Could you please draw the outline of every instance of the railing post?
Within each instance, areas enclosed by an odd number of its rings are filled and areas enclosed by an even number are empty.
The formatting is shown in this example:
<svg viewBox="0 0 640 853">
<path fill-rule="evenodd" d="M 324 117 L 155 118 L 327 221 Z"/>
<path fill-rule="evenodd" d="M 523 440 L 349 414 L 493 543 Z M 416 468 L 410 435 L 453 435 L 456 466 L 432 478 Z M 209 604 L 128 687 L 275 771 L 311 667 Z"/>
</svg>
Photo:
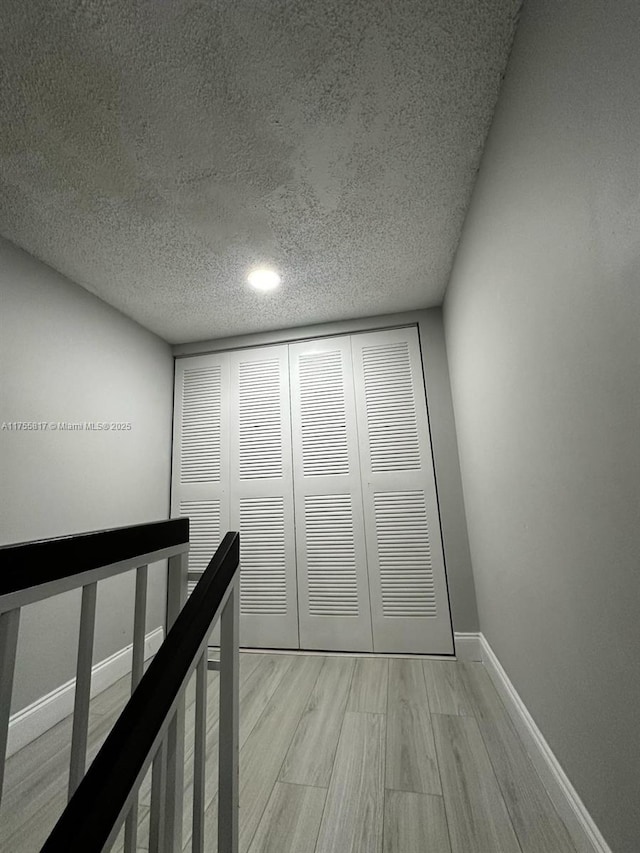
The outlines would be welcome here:
<svg viewBox="0 0 640 853">
<path fill-rule="evenodd" d="M 0 803 L 2 799 L 10 714 L 20 616 L 20 609 L 18 608 L 0 614 Z"/>
<path fill-rule="evenodd" d="M 132 655 L 131 693 L 133 693 L 143 675 L 144 665 L 147 597 L 148 575 L 148 566 L 140 566 L 136 571 L 134 610 L 134 621 Z"/>
<path fill-rule="evenodd" d="M 74 705 L 68 795 L 70 800 L 85 773 L 92 666 L 95 626 L 97 583 L 92 583 L 82 587 L 81 609 Z"/>
<path fill-rule="evenodd" d="M 167 594 L 166 617 L 166 627 L 167 633 L 185 604 L 187 598 L 188 580 L 188 554 L 186 551 L 168 558 Z"/>
<path fill-rule="evenodd" d="M 166 841 L 166 816 L 163 806 L 166 796 L 166 741 L 162 741 L 154 757 L 152 767 L 150 815 L 149 813 L 149 843 L 148 847 L 149 853 L 163 853 Z"/>
<path fill-rule="evenodd" d="M 206 770 L 206 732 L 207 710 L 208 664 L 207 658 L 208 652 L 206 649 L 197 664 L 196 675 L 195 720 L 193 763 L 194 767 L 193 776 L 192 846 L 192 853 L 204 853 L 205 846 L 204 839 L 205 790 Z"/>
<path fill-rule="evenodd" d="M 142 677 L 144 670 L 144 654 L 146 623 L 147 589 L 148 581 L 148 566 L 137 567 L 136 573 L 132 657 L 131 694 L 135 690 Z M 126 820 L 124 843 L 124 853 L 136 853 L 137 847 L 138 813 L 138 795 L 137 793 Z"/>
<path fill-rule="evenodd" d="M 179 853 L 182 849 L 184 777 L 185 698 L 183 693 L 178 702 L 174 716 L 168 730 L 166 744 L 166 791 L 165 814 L 165 836 L 164 840 L 166 853 Z M 166 630 L 167 634 L 180 612 L 187 598 L 188 578 L 188 553 L 184 552 L 168 559 Z"/>
<path fill-rule="evenodd" d="M 219 740 L 218 853 L 237 853 L 239 838 L 238 815 L 239 793 L 239 763 L 238 759 L 239 743 L 239 578 L 240 574 L 238 569 L 230 588 L 230 593 L 222 611 L 220 622 L 220 674 L 219 697 Z"/>
</svg>

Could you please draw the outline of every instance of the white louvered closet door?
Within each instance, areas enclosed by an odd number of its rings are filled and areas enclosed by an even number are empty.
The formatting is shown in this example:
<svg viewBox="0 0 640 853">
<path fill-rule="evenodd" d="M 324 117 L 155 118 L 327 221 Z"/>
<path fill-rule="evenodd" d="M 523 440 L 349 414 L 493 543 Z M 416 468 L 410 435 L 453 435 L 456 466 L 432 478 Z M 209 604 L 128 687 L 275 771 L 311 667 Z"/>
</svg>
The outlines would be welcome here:
<svg viewBox="0 0 640 853">
<path fill-rule="evenodd" d="M 372 651 L 371 619 L 368 587 L 350 343 L 348 336 L 289 345 L 291 392 L 300 641 L 301 648 L 352 651 Z"/>
<path fill-rule="evenodd" d="M 180 359 L 176 362 L 172 488 L 171 517 L 190 517 L 190 537 L 189 570 L 193 572 L 203 572 L 229 527 L 229 496 L 228 492 L 229 472 L 229 421 L 228 417 L 229 375 L 227 356 L 223 354 Z M 196 583 L 189 582 L 189 592 Z"/>
<path fill-rule="evenodd" d="M 299 648 L 297 602 L 289 392 L 288 347 L 284 345 L 235 352 L 229 355 L 231 391 L 230 514 L 231 528 L 240 531 L 241 553 L 240 604 L 240 636 L 242 645 L 250 647 Z"/>
<path fill-rule="evenodd" d="M 383 652 L 453 654 L 453 646 L 423 377 L 417 328 L 405 328 L 353 335 L 352 344 L 355 381 L 374 644 L 374 650 Z"/>
</svg>

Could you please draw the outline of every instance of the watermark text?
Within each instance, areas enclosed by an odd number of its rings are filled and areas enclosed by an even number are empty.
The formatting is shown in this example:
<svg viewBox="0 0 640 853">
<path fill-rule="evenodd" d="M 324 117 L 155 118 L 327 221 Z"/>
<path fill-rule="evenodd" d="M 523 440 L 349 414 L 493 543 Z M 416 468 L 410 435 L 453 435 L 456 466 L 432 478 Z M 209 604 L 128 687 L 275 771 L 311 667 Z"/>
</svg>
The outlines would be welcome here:
<svg viewBox="0 0 640 853">
<path fill-rule="evenodd" d="M 0 425 L 0 432 L 107 432 L 124 432 L 132 430 L 132 422 L 108 421 L 2 421 Z"/>
</svg>

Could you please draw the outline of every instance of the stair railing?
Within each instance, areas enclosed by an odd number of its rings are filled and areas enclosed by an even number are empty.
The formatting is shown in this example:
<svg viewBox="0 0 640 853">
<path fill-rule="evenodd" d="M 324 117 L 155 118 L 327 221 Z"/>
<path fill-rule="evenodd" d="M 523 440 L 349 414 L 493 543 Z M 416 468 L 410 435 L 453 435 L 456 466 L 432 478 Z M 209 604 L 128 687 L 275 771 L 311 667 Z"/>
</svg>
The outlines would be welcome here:
<svg viewBox="0 0 640 853">
<path fill-rule="evenodd" d="M 139 787 L 151 766 L 150 853 L 177 853 L 182 850 L 185 690 L 190 677 L 196 672 L 196 715 L 194 763 L 192 851 L 204 853 L 204 835 L 207 669 L 220 670 L 218 853 L 238 853 L 238 710 L 239 534 L 228 532 L 185 605 L 188 579 L 188 519 L 179 519 L 0 548 L 0 756 L 5 757 L 20 612 L 22 606 L 82 586 L 82 599 L 69 780 L 69 802 L 42 849 L 43 853 L 64 850 L 70 853 L 101 853 L 110 849 L 124 823 L 125 853 L 135 852 L 137 844 L 137 807 Z M 97 581 L 130 569 L 136 569 L 132 687 L 132 696 L 85 774 Z M 148 564 L 167 558 L 169 562 L 167 590 L 167 636 L 143 676 L 147 573 Z M 209 635 L 220 618 L 220 662 L 207 661 Z M 4 764 L 0 762 L 0 793 Z"/>
</svg>

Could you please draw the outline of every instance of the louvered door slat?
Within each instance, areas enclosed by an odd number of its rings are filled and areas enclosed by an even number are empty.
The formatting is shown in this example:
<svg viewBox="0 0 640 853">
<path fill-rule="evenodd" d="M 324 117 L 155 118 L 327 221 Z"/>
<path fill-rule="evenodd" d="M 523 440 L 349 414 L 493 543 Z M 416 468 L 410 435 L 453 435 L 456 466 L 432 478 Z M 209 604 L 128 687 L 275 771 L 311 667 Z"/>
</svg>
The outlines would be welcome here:
<svg viewBox="0 0 640 853">
<path fill-rule="evenodd" d="M 284 497 L 266 497 L 262 498 L 246 498 L 240 500 L 241 555 L 241 580 L 240 607 L 242 615 L 287 615 L 287 589 Z"/>
<path fill-rule="evenodd" d="M 436 617 L 437 613 L 427 510 L 423 490 L 410 492 L 378 492 L 374 494 L 374 508 L 380 577 L 382 609 L 383 617 L 406 616 Z"/>
<path fill-rule="evenodd" d="M 183 372 L 181 418 L 180 479 L 181 484 L 213 482 L 220 481 L 221 473 L 221 411 L 222 371 L 220 365 L 215 364 L 208 366 L 187 368 Z"/>
<path fill-rule="evenodd" d="M 301 441 L 302 475 L 306 477 L 348 474 L 349 464 L 343 354 L 339 351 L 314 352 L 298 354 L 299 422 Z"/>
<path fill-rule="evenodd" d="M 238 476 L 240 480 L 252 480 L 260 478 L 281 478 L 283 474 L 283 457 L 281 397 L 281 387 L 282 381 L 280 360 L 276 358 L 268 358 L 263 361 L 257 362 L 242 360 L 237 367 L 238 395 L 239 462 Z"/>
<path fill-rule="evenodd" d="M 173 517 L 189 517 L 190 523 L 189 571 L 203 572 L 229 527 L 228 492 L 228 461 L 229 427 L 228 414 L 229 384 L 228 361 L 225 354 L 180 358 L 176 363 L 174 403 L 173 464 L 171 512 Z M 194 588 L 195 580 L 189 583 L 189 593 Z"/>
<path fill-rule="evenodd" d="M 240 605 L 240 633 L 242 645 L 252 647 L 299 648 L 295 560 L 288 367 L 288 349 L 285 345 L 240 351 L 230 354 L 231 398 L 230 405 L 232 424 L 230 452 L 231 523 L 240 532 L 241 552 Z"/>
<path fill-rule="evenodd" d="M 310 616 L 358 616 L 358 599 L 356 553 L 354 538 L 353 510 L 350 496 L 325 495 L 321 496 L 306 496 L 304 503 L 304 520 L 307 549 L 307 573 L 309 610 Z"/>
<path fill-rule="evenodd" d="M 292 419 L 300 634 L 301 648 L 365 651 L 372 649 L 371 626 L 366 567 L 366 558 L 350 346 L 348 338 L 336 338 L 290 345 Z"/>
<path fill-rule="evenodd" d="M 419 345 L 416 328 L 405 328 L 352 336 L 366 534 L 374 645 L 376 651 L 452 654 L 453 648 L 445 573 Z"/>
<path fill-rule="evenodd" d="M 372 472 L 408 470 L 418 470 L 421 465 L 416 406 L 408 343 L 404 340 L 393 343 L 363 346 L 361 350 L 367 427 L 371 468 Z"/>
<path fill-rule="evenodd" d="M 221 524 L 222 508 L 220 500 L 182 500 L 179 504 L 178 516 L 190 518 L 190 538 L 189 571 L 203 573 L 224 535 Z M 189 593 L 191 593 L 197 582 L 196 580 L 189 580 Z"/>
</svg>

